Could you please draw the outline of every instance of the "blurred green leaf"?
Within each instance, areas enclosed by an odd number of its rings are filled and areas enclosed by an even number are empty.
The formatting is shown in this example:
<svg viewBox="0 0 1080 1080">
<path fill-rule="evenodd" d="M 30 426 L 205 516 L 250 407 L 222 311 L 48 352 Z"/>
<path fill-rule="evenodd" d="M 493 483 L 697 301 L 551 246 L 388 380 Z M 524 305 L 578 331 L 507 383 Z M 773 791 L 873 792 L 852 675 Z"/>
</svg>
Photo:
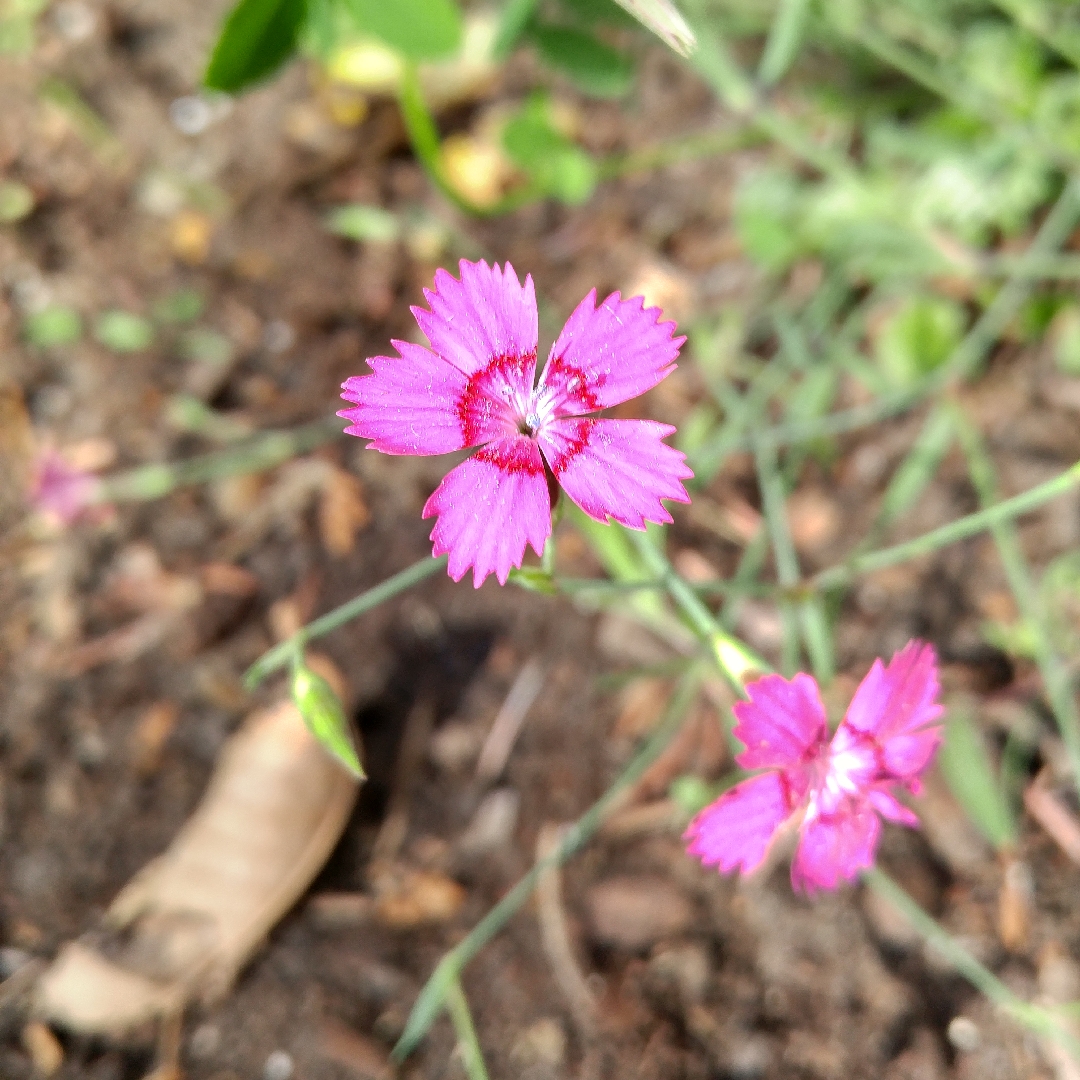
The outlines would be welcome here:
<svg viewBox="0 0 1080 1080">
<path fill-rule="evenodd" d="M 776 272 L 783 270 L 801 254 L 802 247 L 796 223 L 799 196 L 798 181 L 788 173 L 770 169 L 764 169 L 747 178 L 739 187 L 736 195 L 734 221 L 743 249 L 748 256 L 768 270 Z"/>
<path fill-rule="evenodd" d="M 307 13 L 307 0 L 241 0 L 227 16 L 202 81 L 207 88 L 234 94 L 274 73 L 294 52 L 299 34 Z"/>
<path fill-rule="evenodd" d="M 110 310 L 99 315 L 94 324 L 93 333 L 96 340 L 107 348 L 120 353 L 136 352 L 147 348 L 152 344 L 154 337 L 154 329 L 149 321 L 139 316 L 119 310 Z"/>
<path fill-rule="evenodd" d="M 810 0 L 780 0 L 759 65 L 758 77 L 766 85 L 772 85 L 778 82 L 790 68 L 802 44 L 804 28 Z"/>
<path fill-rule="evenodd" d="M 556 595 L 558 590 L 550 573 L 540 567 L 528 566 L 510 569 L 508 581 L 527 590 L 548 595 Z"/>
<path fill-rule="evenodd" d="M 377 206 L 355 203 L 337 207 L 327 215 L 326 222 L 330 231 L 338 235 L 357 241 L 391 242 L 397 239 L 402 229 L 397 216 Z"/>
<path fill-rule="evenodd" d="M 188 330 L 181 335 L 178 342 L 178 350 L 181 358 L 217 367 L 224 367 L 232 360 L 235 350 L 232 342 L 227 336 L 207 327 L 195 327 Z"/>
<path fill-rule="evenodd" d="M 1070 376 L 1080 376 L 1080 308 L 1071 306 L 1059 312 L 1054 320 L 1053 333 L 1053 349 L 1055 362 L 1059 370 Z"/>
<path fill-rule="evenodd" d="M 965 321 L 964 310 L 955 302 L 942 297 L 923 295 L 908 298 L 888 319 L 878 337 L 875 350 L 878 363 L 896 386 L 907 387 L 945 362 L 962 339 Z"/>
<path fill-rule="evenodd" d="M 602 24 L 636 27 L 641 24 L 630 13 L 614 0 L 559 0 L 560 7 L 572 18 L 587 26 Z"/>
<path fill-rule="evenodd" d="M 983 737 L 972 717 L 965 712 L 955 710 L 949 714 L 945 726 L 945 737 L 938 759 L 938 765 L 954 796 L 976 826 L 998 851 L 1015 843 L 1017 832 L 1015 817 L 1004 795 L 987 753 Z"/>
<path fill-rule="evenodd" d="M 48 348 L 66 345 L 79 340 L 82 332 L 81 318 L 76 311 L 68 307 L 57 305 L 52 305 L 27 316 L 23 327 L 25 339 L 32 345 L 42 348 Z"/>
<path fill-rule="evenodd" d="M 310 732 L 320 742 L 324 749 L 358 779 L 364 779 L 365 775 L 352 739 L 349 723 L 340 700 L 328 682 L 300 660 L 293 667 L 290 685 L 291 696 Z"/>
<path fill-rule="evenodd" d="M 539 0 L 508 0 L 503 8 L 492 49 L 492 57 L 497 60 L 505 60 L 517 44 L 525 30 Z"/>
<path fill-rule="evenodd" d="M 563 74 L 585 93 L 598 97 L 613 98 L 624 96 L 632 87 L 635 71 L 631 59 L 583 30 L 570 27 L 541 24 L 530 27 L 529 35 L 544 62 L 550 67 Z"/>
<path fill-rule="evenodd" d="M 361 29 L 376 36 L 407 58 L 416 61 L 437 59 L 455 53 L 461 45 L 463 30 L 461 11 L 453 0 L 343 0 L 349 7 L 356 22 Z"/>
<path fill-rule="evenodd" d="M 590 197 L 598 181 L 598 169 L 592 158 L 581 148 L 568 139 L 554 126 L 548 101 L 543 95 L 534 95 L 507 124 L 503 132 L 503 146 L 515 164 L 528 174 L 532 183 L 540 193 L 557 198 L 570 205 L 580 205 Z"/>
<path fill-rule="evenodd" d="M 179 324 L 193 322 L 203 313 L 204 302 L 200 293 L 194 289 L 180 289 L 158 300 L 154 305 L 152 311 L 154 319 L 162 323 Z"/>
<path fill-rule="evenodd" d="M 700 777 L 692 774 L 685 774 L 675 778 L 668 787 L 668 798 L 677 805 L 686 817 L 692 817 L 718 798 L 717 785 L 709 783 Z"/>
<path fill-rule="evenodd" d="M 21 220 L 29 215 L 33 211 L 34 205 L 34 197 L 32 192 L 26 185 L 13 181 L 0 181 L 0 224 L 13 223 Z"/>
<path fill-rule="evenodd" d="M 675 5 L 671 0 L 618 0 L 619 5 L 624 8 L 637 20 L 655 34 L 671 48 L 681 55 L 688 56 L 697 46 L 695 35 Z"/>
</svg>

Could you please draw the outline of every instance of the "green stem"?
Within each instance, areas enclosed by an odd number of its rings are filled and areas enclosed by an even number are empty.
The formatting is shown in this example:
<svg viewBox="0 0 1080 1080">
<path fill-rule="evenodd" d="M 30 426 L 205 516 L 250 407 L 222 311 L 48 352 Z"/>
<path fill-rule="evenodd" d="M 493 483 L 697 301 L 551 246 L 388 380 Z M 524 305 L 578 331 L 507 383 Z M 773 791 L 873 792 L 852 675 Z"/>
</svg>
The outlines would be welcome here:
<svg viewBox="0 0 1080 1080">
<path fill-rule="evenodd" d="M 710 651 L 721 673 L 738 694 L 744 694 L 744 684 L 751 675 L 770 671 L 769 665 L 736 637 L 721 626 L 712 613 L 687 582 L 674 571 L 665 555 L 646 533 L 628 530 L 627 534 L 635 545 L 647 570 L 663 581 L 668 591 L 691 625 L 695 633 Z"/>
<path fill-rule="evenodd" d="M 697 674 L 684 676 L 654 732 L 616 780 L 585 814 L 566 830 L 559 844 L 549 857 L 538 861 L 484 917 L 467 936 L 443 957 L 423 988 L 410 1014 L 404 1032 L 391 1055 L 399 1063 L 415 1049 L 442 1007 L 449 988 L 480 950 L 494 937 L 529 898 L 542 875 L 550 868 L 562 865 L 585 845 L 618 803 L 623 792 L 637 782 L 663 751 L 679 729 L 698 689 Z"/>
<path fill-rule="evenodd" d="M 919 906 L 913 898 L 884 872 L 875 867 L 864 872 L 863 880 L 906 918 L 913 928 L 967 980 L 993 1003 L 1025 1025 L 1057 1041 L 1080 1061 L 1080 1043 L 1046 1010 L 1022 1000 L 955 940 L 943 927 Z"/>
<path fill-rule="evenodd" d="M 202 455 L 180 462 L 148 465 L 102 478 L 97 501 L 106 502 L 145 501 L 160 498 L 179 488 L 203 483 L 224 477 L 267 470 L 330 441 L 343 433 L 343 423 L 338 417 L 331 417 L 287 431 L 269 431 L 224 450 Z"/>
<path fill-rule="evenodd" d="M 468 1003 L 459 979 L 455 978 L 448 984 L 446 992 L 446 1006 L 454 1026 L 466 1074 L 469 1080 L 488 1080 L 488 1074 Z"/>
<path fill-rule="evenodd" d="M 1011 589 L 1023 619 L 1033 637 L 1035 656 L 1051 707 L 1070 760 L 1074 781 L 1080 791 L 1080 718 L 1067 665 L 1054 647 L 1048 630 L 1038 591 L 1023 553 L 1013 522 L 1001 522 L 991 529 Z M 968 417 L 958 409 L 953 409 L 954 419 L 969 466 L 969 473 L 982 505 L 992 504 L 1000 497 L 993 465 L 980 434 Z"/>
<path fill-rule="evenodd" d="M 1045 503 L 1080 485 L 1080 461 L 1063 473 L 1016 496 L 937 528 L 909 541 L 852 558 L 844 563 L 819 572 L 806 580 L 805 585 L 817 590 L 824 590 L 846 585 L 859 575 L 894 565 L 932 552 L 1038 508 Z"/>
<path fill-rule="evenodd" d="M 268 674 L 289 664 L 308 642 L 323 636 L 437 573 L 447 565 L 447 555 L 436 558 L 426 557 L 305 626 L 290 637 L 259 657 L 245 675 L 245 685 L 250 689 L 258 685 Z"/>
</svg>

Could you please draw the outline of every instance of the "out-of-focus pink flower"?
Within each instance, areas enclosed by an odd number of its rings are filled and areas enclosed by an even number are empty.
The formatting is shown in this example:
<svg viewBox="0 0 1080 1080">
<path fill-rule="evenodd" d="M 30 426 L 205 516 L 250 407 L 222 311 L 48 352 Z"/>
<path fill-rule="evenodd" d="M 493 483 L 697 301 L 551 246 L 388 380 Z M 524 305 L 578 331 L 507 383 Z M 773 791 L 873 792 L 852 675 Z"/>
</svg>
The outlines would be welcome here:
<svg viewBox="0 0 1080 1080">
<path fill-rule="evenodd" d="M 63 525 L 70 525 L 96 502 L 100 481 L 93 474 L 77 468 L 68 463 L 59 452 L 49 446 L 39 453 L 35 463 L 29 498 L 32 506 L 41 513 Z"/>
<path fill-rule="evenodd" d="M 735 760 L 746 770 L 765 770 L 735 786 L 698 814 L 686 831 L 689 852 L 726 873 L 737 869 L 747 875 L 762 864 L 773 836 L 784 823 L 800 814 L 798 846 L 790 869 L 794 889 L 808 893 L 835 887 L 873 864 L 883 818 L 916 828 L 918 817 L 895 797 L 897 791 L 920 792 L 919 776 L 931 761 L 941 741 L 939 690 L 935 652 L 929 644 L 912 640 L 885 667 L 878 659 L 858 688 L 841 723 L 830 742 L 825 712 L 814 678 L 802 673 L 790 681 L 773 674 L 747 685 L 748 700 L 733 706 L 737 722 L 734 733 L 747 747 Z"/>
<path fill-rule="evenodd" d="M 369 447 L 390 454 L 435 455 L 475 446 L 481 449 L 446 475 L 426 504 L 422 516 L 438 518 L 431 535 L 435 555 L 449 553 L 449 574 L 458 581 L 471 566 L 477 588 L 491 572 L 504 584 L 512 567 L 520 567 L 528 544 L 540 555 L 551 530 L 551 503 L 545 465 L 571 499 L 596 521 L 614 520 L 635 529 L 672 520 L 660 499 L 689 502 L 682 480 L 691 476 L 683 454 L 661 441 L 676 429 L 652 421 L 593 418 L 585 416 L 642 394 L 670 374 L 684 337 L 672 337 L 674 322 L 660 322 L 659 308 L 645 308 L 641 297 L 625 301 L 615 292 L 597 307 L 595 289 L 574 310 L 552 348 L 540 379 L 536 381 L 538 318 L 532 277 L 520 283 L 513 268 L 461 261 L 459 281 L 443 269 L 436 272 L 434 290 L 424 290 L 430 309 L 411 309 L 432 348 L 393 340 L 401 358 L 378 356 L 367 360 L 374 374 L 348 379 L 342 396 L 356 406 L 338 414 L 352 421 L 346 432 L 371 440 Z"/>
</svg>

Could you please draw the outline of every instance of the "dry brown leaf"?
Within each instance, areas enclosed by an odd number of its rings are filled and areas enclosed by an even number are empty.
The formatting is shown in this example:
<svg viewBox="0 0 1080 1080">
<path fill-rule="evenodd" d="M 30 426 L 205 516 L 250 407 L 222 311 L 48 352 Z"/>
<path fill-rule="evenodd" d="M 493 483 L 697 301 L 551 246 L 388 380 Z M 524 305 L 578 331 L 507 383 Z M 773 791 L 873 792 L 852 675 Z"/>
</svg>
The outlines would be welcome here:
<svg viewBox="0 0 1080 1080">
<path fill-rule="evenodd" d="M 179 707 L 176 702 L 167 700 L 157 702 L 149 706 L 140 718 L 133 733 L 131 750 L 133 767 L 139 776 L 148 777 L 157 772 L 161 765 L 164 749 L 168 739 L 175 727 L 179 714 Z"/>
<path fill-rule="evenodd" d="M 82 1034 L 125 1033 L 196 998 L 210 1002 L 224 993 L 254 950 L 312 880 L 338 840 L 355 800 L 356 782 L 318 744 L 291 703 L 285 702 L 254 714 L 224 748 L 203 799 L 168 849 L 139 872 L 112 902 L 106 917 L 107 928 L 118 935 L 109 958 L 79 942 L 68 943 L 37 985 L 35 1015 Z"/>
<path fill-rule="evenodd" d="M 323 546 L 329 554 L 342 558 L 351 553 L 355 545 L 356 536 L 370 521 L 370 513 L 363 496 L 362 486 L 356 477 L 340 469 L 335 469 L 324 481 L 318 508 L 319 533 Z"/>
</svg>

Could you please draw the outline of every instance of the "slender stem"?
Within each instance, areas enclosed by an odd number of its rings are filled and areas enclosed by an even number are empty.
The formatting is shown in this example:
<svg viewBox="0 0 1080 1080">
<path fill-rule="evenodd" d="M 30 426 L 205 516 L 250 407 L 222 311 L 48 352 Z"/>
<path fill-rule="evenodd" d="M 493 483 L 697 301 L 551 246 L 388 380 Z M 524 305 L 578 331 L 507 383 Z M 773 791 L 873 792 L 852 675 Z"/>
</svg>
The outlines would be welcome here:
<svg viewBox="0 0 1080 1080">
<path fill-rule="evenodd" d="M 1052 710 L 1069 757 L 1075 783 L 1080 791 L 1080 718 L 1067 665 L 1055 648 L 1047 628 L 1045 613 L 1013 523 L 1002 522 L 992 527 L 992 533 L 1011 589 L 1023 619 L 1032 635 L 1036 661 L 1043 679 Z M 980 434 L 968 417 L 956 409 L 954 413 L 961 444 L 968 459 L 970 475 L 982 505 L 990 504 L 999 498 L 997 481 L 993 465 Z"/>
<path fill-rule="evenodd" d="M 459 979 L 455 978 L 448 985 L 446 991 L 446 1006 L 454 1026 L 466 1074 L 469 1080 L 488 1080 L 488 1074 L 468 1003 Z"/>
<path fill-rule="evenodd" d="M 181 487 L 190 486 L 232 475 L 264 471 L 311 450 L 341 435 L 343 428 L 342 421 L 336 417 L 330 417 L 290 430 L 268 431 L 227 449 L 194 457 L 184 461 L 143 466 L 102 478 L 97 497 L 102 502 L 143 501 L 157 499 Z"/>
<path fill-rule="evenodd" d="M 666 588 L 691 625 L 695 633 L 710 651 L 721 673 L 737 693 L 744 694 L 744 684 L 752 674 L 769 672 L 769 665 L 736 637 L 722 627 L 708 608 L 685 580 L 674 571 L 665 555 L 646 533 L 627 531 L 647 569 L 665 582 Z"/>
<path fill-rule="evenodd" d="M 584 815 L 566 830 L 559 844 L 549 857 L 538 861 L 487 914 L 460 943 L 444 955 L 422 990 L 407 1021 L 405 1029 L 391 1056 L 399 1062 L 409 1055 L 424 1035 L 442 1006 L 448 989 L 468 964 L 529 898 L 543 873 L 553 866 L 560 866 L 583 847 L 618 803 L 623 792 L 637 781 L 660 755 L 679 729 L 698 689 L 698 678 L 696 672 L 682 678 L 659 724 L 639 751 L 615 781 Z"/>
<path fill-rule="evenodd" d="M 1080 461 L 1063 473 L 1018 495 L 939 527 L 909 541 L 852 558 L 844 563 L 819 572 L 806 580 L 805 585 L 817 590 L 825 590 L 847 584 L 860 574 L 888 567 L 932 552 L 1038 508 L 1045 503 L 1080 485 Z"/>
<path fill-rule="evenodd" d="M 245 676 L 245 684 L 249 689 L 259 684 L 268 674 L 287 665 L 309 641 L 325 635 L 440 571 L 447 564 L 447 556 L 426 557 L 305 626 L 290 637 L 265 653 L 252 664 Z"/>
<path fill-rule="evenodd" d="M 1080 1061 L 1080 1042 L 1047 1011 L 1022 1000 L 965 949 L 902 888 L 891 877 L 875 867 L 864 872 L 863 880 L 899 911 L 930 945 L 934 948 L 966 979 L 992 1002 L 1027 1026 L 1056 1040 Z"/>
</svg>

